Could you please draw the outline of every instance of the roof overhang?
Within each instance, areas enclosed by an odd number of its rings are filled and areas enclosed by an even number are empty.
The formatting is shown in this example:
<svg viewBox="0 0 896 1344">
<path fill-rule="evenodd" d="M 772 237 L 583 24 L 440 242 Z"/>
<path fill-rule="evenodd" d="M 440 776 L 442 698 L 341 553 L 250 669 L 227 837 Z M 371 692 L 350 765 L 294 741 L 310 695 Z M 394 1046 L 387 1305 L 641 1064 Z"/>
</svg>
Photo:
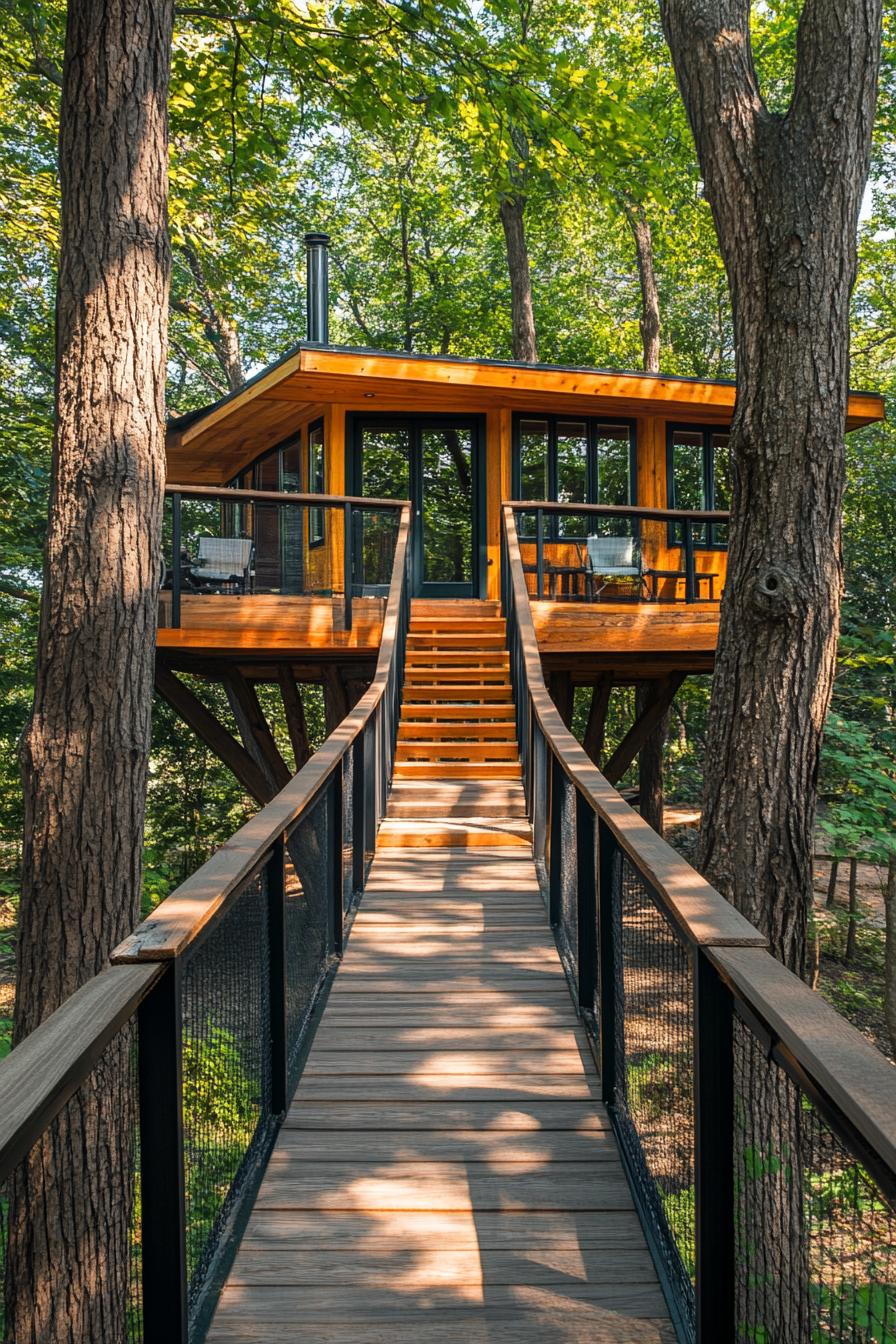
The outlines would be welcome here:
<svg viewBox="0 0 896 1344">
<path fill-rule="evenodd" d="M 184 483 L 223 484 L 248 461 L 288 436 L 305 413 L 324 403 L 379 410 L 477 413 L 503 406 L 518 410 L 634 417 L 645 414 L 690 421 L 728 422 L 734 410 L 735 383 L 648 374 L 405 354 L 303 344 L 235 392 L 203 410 L 170 422 L 167 440 L 169 478 Z M 884 419 L 884 399 L 875 393 L 850 393 L 847 429 L 853 429 Z"/>
</svg>

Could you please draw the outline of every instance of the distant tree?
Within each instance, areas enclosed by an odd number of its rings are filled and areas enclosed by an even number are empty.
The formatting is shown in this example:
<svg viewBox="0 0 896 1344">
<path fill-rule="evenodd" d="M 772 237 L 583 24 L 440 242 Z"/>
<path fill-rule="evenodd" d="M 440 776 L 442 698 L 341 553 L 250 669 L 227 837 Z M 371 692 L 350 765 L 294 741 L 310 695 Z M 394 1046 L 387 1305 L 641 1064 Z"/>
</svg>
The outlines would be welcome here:
<svg viewBox="0 0 896 1344">
<path fill-rule="evenodd" d="M 170 262 L 167 228 L 167 104 L 172 24 L 171 0 L 71 0 L 68 11 L 60 116 L 61 237 L 57 295 L 55 417 L 51 494 L 33 709 L 23 738 L 24 848 L 14 1039 L 17 1044 L 107 961 L 110 950 L 133 926 L 140 909 L 142 839 L 149 745 L 163 491 L 166 318 Z M 6 1338 L 19 1344 L 124 1340 L 129 1274 L 130 1177 L 134 1135 L 126 1097 L 127 1041 L 112 1050 L 10 1183 Z M 50 1274 L 68 1284 L 66 1293 L 53 1292 Z"/>
<path fill-rule="evenodd" d="M 763 96 L 751 47 L 750 0 L 660 0 L 664 25 L 699 157 L 732 295 L 738 390 L 731 440 L 734 474 L 733 517 L 710 718 L 699 862 L 708 876 L 769 938 L 775 955 L 800 974 L 805 970 L 807 920 L 812 898 L 812 845 L 820 745 L 833 682 L 842 578 L 840 544 L 849 353 L 850 298 L 856 271 L 858 217 L 868 172 L 881 46 L 881 0 L 805 0 L 799 17 L 792 93 L 784 111 L 773 110 Z"/>
</svg>

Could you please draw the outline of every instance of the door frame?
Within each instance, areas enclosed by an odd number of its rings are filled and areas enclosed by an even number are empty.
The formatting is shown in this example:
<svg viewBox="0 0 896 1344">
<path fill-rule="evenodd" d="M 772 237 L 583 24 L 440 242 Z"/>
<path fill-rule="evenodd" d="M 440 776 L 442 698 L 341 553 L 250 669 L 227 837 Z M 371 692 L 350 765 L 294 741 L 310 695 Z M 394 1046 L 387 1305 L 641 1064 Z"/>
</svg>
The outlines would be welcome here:
<svg viewBox="0 0 896 1344">
<path fill-rule="evenodd" d="M 407 429 L 411 430 L 410 483 L 412 518 L 412 595 L 427 597 L 464 597 L 481 598 L 485 596 L 487 561 L 486 532 L 486 416 L 480 413 L 462 414 L 357 411 L 347 413 L 346 434 L 346 479 L 350 484 L 350 494 L 362 496 L 362 460 L 363 432 L 366 427 L 381 429 Z M 430 429 L 467 429 L 471 437 L 471 472 L 473 491 L 471 514 L 471 584 L 423 583 L 422 472 L 422 431 Z"/>
</svg>

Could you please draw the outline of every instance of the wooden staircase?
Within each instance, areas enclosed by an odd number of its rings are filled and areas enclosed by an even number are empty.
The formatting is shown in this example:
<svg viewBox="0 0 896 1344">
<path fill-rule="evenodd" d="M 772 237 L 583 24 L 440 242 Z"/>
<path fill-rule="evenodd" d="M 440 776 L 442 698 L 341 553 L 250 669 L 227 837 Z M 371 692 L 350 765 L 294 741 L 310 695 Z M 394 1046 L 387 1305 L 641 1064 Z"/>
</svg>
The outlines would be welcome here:
<svg viewBox="0 0 896 1344">
<path fill-rule="evenodd" d="M 530 840 L 521 775 L 504 621 L 494 601 L 416 600 L 412 604 L 405 665 L 405 677 L 392 789 L 386 817 L 377 842 L 384 847 L 529 846 Z"/>
</svg>

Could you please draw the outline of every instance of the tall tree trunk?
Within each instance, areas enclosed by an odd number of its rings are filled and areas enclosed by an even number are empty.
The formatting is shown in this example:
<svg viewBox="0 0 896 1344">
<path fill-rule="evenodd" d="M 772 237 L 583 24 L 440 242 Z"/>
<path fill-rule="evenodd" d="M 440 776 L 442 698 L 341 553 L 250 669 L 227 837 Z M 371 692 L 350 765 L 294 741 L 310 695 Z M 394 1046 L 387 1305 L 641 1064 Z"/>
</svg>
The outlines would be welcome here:
<svg viewBox="0 0 896 1344">
<path fill-rule="evenodd" d="M 14 1041 L 18 1043 L 107 960 L 111 948 L 131 930 L 139 915 L 144 808 L 149 747 L 164 471 L 164 394 L 170 254 L 167 233 L 167 101 L 172 23 L 171 0 L 70 0 L 61 104 L 60 167 L 62 207 L 57 316 L 56 422 L 52 488 L 33 709 L 22 743 L 25 821 Z M 133 1133 L 126 1081 L 127 1041 L 121 1038 L 11 1182 L 6 1333 L 19 1344 L 125 1339 Z"/>
<path fill-rule="evenodd" d="M 518 192 L 501 198 L 500 216 L 504 232 L 511 290 L 512 346 L 513 359 L 523 362 L 538 363 L 538 353 L 532 299 L 531 272 L 525 226 L 525 197 Z"/>
<path fill-rule="evenodd" d="M 867 175 L 880 52 L 881 0 L 806 0 L 799 24 L 794 97 L 785 117 L 769 113 L 762 99 L 750 49 L 749 0 L 662 0 L 663 21 L 703 172 L 732 296 L 738 389 L 731 441 L 734 470 L 733 515 L 708 735 L 704 803 L 698 861 L 710 879 L 768 936 L 775 955 L 801 975 L 805 972 L 807 919 L 812 897 L 812 844 L 821 735 L 832 689 L 841 589 L 840 521 L 844 474 L 843 440 L 848 390 L 850 298 L 855 275 L 857 221 Z"/>
<path fill-rule="evenodd" d="M 225 313 L 208 280 L 197 243 L 188 236 L 180 246 L 202 301 L 198 304 L 185 298 L 172 300 L 172 308 L 201 323 L 206 337 L 225 376 L 228 390 L 233 392 L 243 386 L 245 379 L 238 328 L 235 322 Z"/>
<path fill-rule="evenodd" d="M 661 327 L 659 296 L 654 262 L 652 230 L 643 207 L 626 204 L 625 209 L 626 218 L 635 243 L 641 300 L 641 309 L 639 324 L 642 346 L 642 364 L 644 372 L 657 373 L 660 369 Z"/>
</svg>

